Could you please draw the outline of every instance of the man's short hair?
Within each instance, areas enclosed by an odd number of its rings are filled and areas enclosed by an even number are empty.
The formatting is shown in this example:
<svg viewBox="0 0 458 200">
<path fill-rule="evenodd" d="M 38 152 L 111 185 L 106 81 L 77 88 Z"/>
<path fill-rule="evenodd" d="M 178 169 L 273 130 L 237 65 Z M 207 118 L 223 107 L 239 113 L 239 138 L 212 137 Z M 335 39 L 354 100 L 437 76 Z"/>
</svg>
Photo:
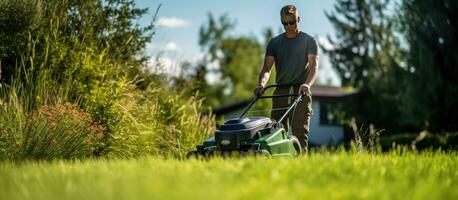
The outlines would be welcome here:
<svg viewBox="0 0 458 200">
<path fill-rule="evenodd" d="M 294 16 L 298 16 L 298 14 L 296 6 L 292 5 L 287 5 L 283 7 L 280 12 L 281 17 L 284 16 L 292 15 Z"/>
</svg>

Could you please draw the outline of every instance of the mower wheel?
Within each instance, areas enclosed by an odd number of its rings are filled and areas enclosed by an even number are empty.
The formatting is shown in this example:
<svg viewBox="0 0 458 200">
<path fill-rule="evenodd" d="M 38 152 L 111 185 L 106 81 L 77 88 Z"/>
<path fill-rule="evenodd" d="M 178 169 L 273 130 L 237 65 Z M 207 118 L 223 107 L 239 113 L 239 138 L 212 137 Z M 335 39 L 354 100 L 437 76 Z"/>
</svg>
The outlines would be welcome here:
<svg viewBox="0 0 458 200">
<path fill-rule="evenodd" d="M 302 151 L 299 140 L 295 137 L 293 137 L 292 136 L 291 141 L 295 149 L 297 154 L 295 155 L 298 156 L 302 155 Z"/>
<path fill-rule="evenodd" d="M 204 154 L 205 158 L 210 159 L 208 158 L 213 158 L 215 155 L 215 151 L 213 150 L 208 150 L 204 152 Z"/>
<path fill-rule="evenodd" d="M 271 153 L 270 155 L 269 151 L 262 149 L 263 150 L 255 151 L 255 157 L 260 157 L 267 158 L 271 157 Z"/>
<path fill-rule="evenodd" d="M 253 155 L 253 151 L 251 150 L 247 150 L 249 151 L 241 151 L 239 152 L 239 156 L 242 158 L 248 157 Z"/>
<path fill-rule="evenodd" d="M 199 158 L 199 153 L 196 151 L 191 151 L 187 153 L 186 158 L 189 159 L 195 159 Z"/>
<path fill-rule="evenodd" d="M 221 151 L 221 156 L 224 158 L 230 158 L 232 156 L 232 152 L 230 151 Z"/>
</svg>

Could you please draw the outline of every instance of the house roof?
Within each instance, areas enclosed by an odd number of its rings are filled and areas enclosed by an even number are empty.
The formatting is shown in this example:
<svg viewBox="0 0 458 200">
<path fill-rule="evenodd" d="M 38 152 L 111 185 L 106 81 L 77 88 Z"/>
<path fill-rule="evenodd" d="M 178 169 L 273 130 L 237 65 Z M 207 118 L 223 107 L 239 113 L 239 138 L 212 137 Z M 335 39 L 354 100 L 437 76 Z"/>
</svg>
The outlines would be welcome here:
<svg viewBox="0 0 458 200">
<path fill-rule="evenodd" d="M 356 93 L 354 92 L 343 91 L 345 90 L 344 89 L 340 87 L 332 86 L 317 85 L 313 85 L 311 89 L 312 95 L 314 97 L 341 97 L 349 95 Z"/>
<path fill-rule="evenodd" d="M 314 85 L 311 89 L 312 96 L 315 100 L 328 101 L 335 102 L 346 101 L 349 99 L 356 97 L 359 93 L 357 90 L 353 91 L 349 91 L 344 89 L 344 88 L 334 86 Z"/>
</svg>

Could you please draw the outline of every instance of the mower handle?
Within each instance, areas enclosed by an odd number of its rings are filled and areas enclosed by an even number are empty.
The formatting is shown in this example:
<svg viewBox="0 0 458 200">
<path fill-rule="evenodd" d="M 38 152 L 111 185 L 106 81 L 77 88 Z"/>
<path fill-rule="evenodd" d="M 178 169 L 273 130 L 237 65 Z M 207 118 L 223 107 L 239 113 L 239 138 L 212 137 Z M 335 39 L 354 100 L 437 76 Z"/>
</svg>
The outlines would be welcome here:
<svg viewBox="0 0 458 200">
<path fill-rule="evenodd" d="M 259 99 L 266 98 L 272 98 L 281 97 L 304 96 L 311 91 L 307 91 L 300 94 L 284 94 L 272 95 L 264 96 L 261 94 L 259 95 L 255 95 L 254 99 L 255 98 Z M 274 85 L 269 85 L 264 88 L 264 92 L 263 93 L 268 89 L 272 88 L 285 87 L 291 87 L 300 86 L 300 84 L 272 84 Z"/>
<path fill-rule="evenodd" d="M 287 112 L 285 112 L 285 116 L 290 111 L 292 107 L 296 106 L 298 102 L 302 100 L 302 98 L 308 94 L 310 94 L 310 91 L 307 91 L 300 94 L 282 94 L 263 96 L 262 94 L 258 95 L 255 95 L 249 104 L 244 111 L 240 114 L 239 118 L 241 118 L 248 112 L 258 99 L 270 98 L 289 97 L 297 97 L 294 102 L 290 105 L 290 109 L 287 110 Z M 269 85 L 264 88 L 264 91 L 270 88 L 286 87 L 290 87 L 299 86 L 298 84 L 272 84 L 274 85 Z M 283 115 L 282 120 L 284 117 Z"/>
</svg>

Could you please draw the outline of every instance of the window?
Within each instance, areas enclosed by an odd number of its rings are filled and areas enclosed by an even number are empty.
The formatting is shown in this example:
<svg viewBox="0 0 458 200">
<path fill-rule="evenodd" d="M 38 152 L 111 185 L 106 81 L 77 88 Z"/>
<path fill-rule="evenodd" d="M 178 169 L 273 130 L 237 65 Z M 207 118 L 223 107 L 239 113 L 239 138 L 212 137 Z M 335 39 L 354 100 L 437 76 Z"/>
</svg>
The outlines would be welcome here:
<svg viewBox="0 0 458 200">
<path fill-rule="evenodd" d="M 337 103 L 325 102 L 320 102 L 320 124 L 323 125 L 339 125 L 339 120 L 338 118 L 339 114 L 338 105 Z"/>
</svg>

